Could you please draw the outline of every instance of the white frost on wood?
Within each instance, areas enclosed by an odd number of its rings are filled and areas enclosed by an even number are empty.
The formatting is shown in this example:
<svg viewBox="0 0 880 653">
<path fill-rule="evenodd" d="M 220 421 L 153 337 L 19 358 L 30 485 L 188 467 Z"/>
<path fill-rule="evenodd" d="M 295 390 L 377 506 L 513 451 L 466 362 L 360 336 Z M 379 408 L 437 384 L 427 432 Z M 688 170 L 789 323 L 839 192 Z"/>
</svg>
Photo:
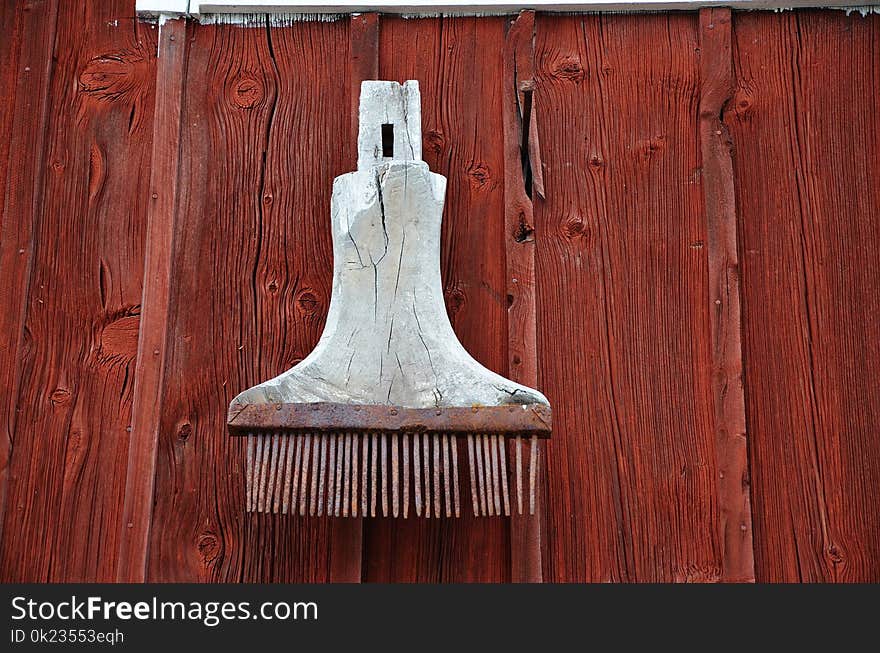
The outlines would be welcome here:
<svg viewBox="0 0 880 653">
<path fill-rule="evenodd" d="M 332 295 L 325 329 L 316 348 L 299 364 L 275 378 L 239 394 L 232 404 L 336 402 L 393 405 L 415 408 L 457 406 L 549 403 L 540 392 L 512 382 L 482 366 L 467 353 L 453 332 L 445 308 L 440 271 L 440 230 L 447 178 L 431 172 L 421 158 L 420 106 L 417 81 L 410 81 L 402 86 L 394 82 L 363 82 L 360 109 L 359 170 L 335 178 L 331 203 L 334 268 Z M 394 157 L 381 157 L 381 124 L 394 125 Z"/>
</svg>

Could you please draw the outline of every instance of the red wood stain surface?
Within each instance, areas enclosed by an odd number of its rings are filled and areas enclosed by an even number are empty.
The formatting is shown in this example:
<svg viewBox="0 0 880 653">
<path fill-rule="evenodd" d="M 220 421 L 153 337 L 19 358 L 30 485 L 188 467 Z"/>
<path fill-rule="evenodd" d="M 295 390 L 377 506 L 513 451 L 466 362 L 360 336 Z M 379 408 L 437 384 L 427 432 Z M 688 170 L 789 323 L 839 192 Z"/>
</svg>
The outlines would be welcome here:
<svg viewBox="0 0 880 653">
<path fill-rule="evenodd" d="M 764 581 L 880 581 L 880 383 L 876 374 L 880 366 L 880 279 L 877 264 L 880 247 L 880 159 L 880 125 L 874 107 L 880 94 L 880 17 L 846 17 L 840 12 L 788 12 L 774 15 L 738 14 L 733 51 L 738 90 L 724 117 L 733 135 L 742 254 L 745 325 L 744 342 L 755 530 L 756 576 Z"/>
<path fill-rule="evenodd" d="M 506 581 L 513 578 L 509 520 L 367 519 L 360 528 L 333 528 L 328 519 L 244 514 L 243 446 L 225 433 L 226 405 L 235 394 L 301 361 L 318 341 L 329 305 L 332 262 L 329 215 L 332 179 L 355 168 L 352 116 L 358 79 L 377 70 L 380 79 L 420 80 L 425 162 L 449 179 L 440 262 L 450 318 L 465 347 L 488 368 L 507 374 L 509 362 L 505 211 L 505 172 L 520 163 L 505 153 L 505 108 L 515 90 L 505 75 L 506 17 L 404 19 L 387 15 L 352 32 L 349 18 L 281 23 L 257 16 L 249 26 L 188 23 L 161 37 L 184 39 L 173 62 L 156 60 L 159 28 L 135 19 L 131 0 L 74 4 L 46 0 L 0 6 L 0 83 L 0 297 L 0 581 L 109 580 L 122 576 L 157 581 Z M 545 198 L 533 200 L 538 382 L 554 405 L 554 434 L 547 446 L 541 557 L 547 581 L 679 581 L 756 580 L 880 580 L 880 382 L 878 249 L 880 245 L 880 125 L 874 105 L 880 90 L 880 19 L 829 11 L 735 13 L 719 37 L 709 14 L 536 15 L 534 100 Z M 741 489 L 719 477 L 728 466 L 742 422 L 749 453 Z M 711 312 L 721 286 L 741 294 L 742 341 L 736 311 Z M 727 395 L 725 379 L 738 386 L 737 360 L 718 358 L 741 345 L 745 404 Z M 149 185 L 174 173 L 150 168 L 155 154 L 165 167 L 179 165 L 171 198 Z M 748 550 L 730 551 L 737 532 L 726 520 L 750 499 L 742 519 Z M 159 393 L 158 405 L 135 401 L 136 362 L 144 392 Z M 133 404 L 150 431 L 138 433 L 129 457 Z M 169 239 L 171 246 L 152 249 L 144 277 L 147 233 Z M 157 79 L 183 81 L 156 98 Z M 168 331 L 151 351 L 160 317 Z M 153 285 L 170 269 L 168 294 Z M 143 536 L 121 536 L 134 521 Z"/>
<path fill-rule="evenodd" d="M 22 242 L 23 254 L 13 263 L 4 255 L 3 280 L 11 278 L 13 265 L 23 284 L 5 292 L 22 292 L 23 307 L 4 304 L 3 311 L 20 311 L 20 321 L 3 336 L 19 341 L 14 363 L 4 354 L 4 366 L 14 364 L 18 381 L 0 393 L 15 409 L 4 411 L 11 442 L 0 563 L 0 577 L 27 582 L 103 579 L 113 577 L 121 521 L 142 285 L 147 182 L 151 147 L 156 29 L 133 19 L 129 2 L 101 2 L 81 6 L 71 3 L 19 5 L 21 30 L 13 40 L 21 48 L 16 75 L 33 76 L 36 90 L 45 90 L 47 111 L 20 116 L 8 178 L 28 179 L 35 184 L 32 201 L 4 205 L 4 238 L 15 222 L 30 223 L 32 240 Z M 48 31 L 55 30 L 54 50 L 32 51 Z M 41 21 L 56 21 L 36 27 L 40 40 L 34 43 L 26 26 Z M 34 147 L 25 151 L 22 136 Z"/>
</svg>

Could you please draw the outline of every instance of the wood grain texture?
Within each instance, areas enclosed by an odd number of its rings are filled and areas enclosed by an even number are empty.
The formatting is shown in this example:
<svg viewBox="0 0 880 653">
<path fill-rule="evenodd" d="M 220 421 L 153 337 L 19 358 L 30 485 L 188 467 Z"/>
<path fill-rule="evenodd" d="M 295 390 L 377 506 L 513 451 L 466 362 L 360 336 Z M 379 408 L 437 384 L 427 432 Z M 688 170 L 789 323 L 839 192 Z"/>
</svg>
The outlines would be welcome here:
<svg viewBox="0 0 880 653">
<path fill-rule="evenodd" d="M 506 33 L 503 56 L 504 88 L 503 102 L 504 154 L 504 232 L 507 309 L 508 378 L 531 387 L 538 387 L 538 370 L 536 332 L 535 273 L 535 241 L 532 197 L 537 197 L 523 168 L 523 156 L 527 157 L 536 169 L 540 170 L 540 161 L 531 150 L 532 125 L 537 126 L 536 109 L 533 102 L 535 17 L 534 11 L 525 11 L 509 23 Z M 511 576 L 512 582 L 541 582 L 543 577 L 542 562 L 542 500 L 536 504 L 537 514 L 512 515 L 510 526 Z M 529 151 L 523 152 L 524 141 Z"/>
<path fill-rule="evenodd" d="M 58 13 L 57 2 L 39 2 L 26 12 L 20 5 L 4 3 L 1 15 L 3 40 L 0 44 L 0 84 L 6 90 L 4 100 L 0 105 L 0 307 L 0 331 L 5 335 L 0 341 L 0 492 L 0 535 L 1 539 L 11 456 L 18 412 L 24 319 L 34 248 L 34 229 L 42 204 L 42 187 L 48 115 L 49 84 L 53 65 L 52 55 Z"/>
<path fill-rule="evenodd" d="M 731 13 L 728 8 L 700 10 L 700 60 L 701 88 L 699 127 L 702 161 L 702 180 L 707 230 L 706 247 L 708 258 L 709 292 L 707 303 L 711 329 L 710 338 L 718 484 L 719 522 L 717 527 L 722 548 L 722 580 L 733 582 L 754 582 L 754 561 L 752 536 L 741 337 L 741 289 L 734 182 L 730 136 L 722 120 L 723 111 L 734 93 L 731 47 Z"/>
<path fill-rule="evenodd" d="M 537 97 L 546 200 L 536 205 L 538 346 L 542 386 L 554 405 L 554 432 L 548 456 L 550 530 L 549 581 L 714 581 L 721 575 L 721 546 L 715 533 L 718 516 L 710 376 L 707 267 L 695 119 L 699 102 L 698 26 L 695 14 L 538 18 L 536 50 Z"/>
<path fill-rule="evenodd" d="M 326 581 L 330 576 L 329 552 L 334 546 L 328 520 L 244 513 L 243 440 L 226 434 L 226 406 L 235 394 L 288 368 L 308 354 L 321 333 L 329 301 L 332 260 L 329 219 L 332 178 L 350 169 L 350 150 L 339 146 L 340 134 L 349 134 L 349 22 L 296 22 L 271 28 L 264 24 L 245 28 L 227 25 L 192 25 L 181 147 L 180 209 L 177 223 L 166 391 L 162 411 L 148 579 L 156 581 Z M 327 70 L 338 71 L 334 84 L 326 84 Z"/>
<path fill-rule="evenodd" d="M 0 557 L 0 578 L 19 581 L 112 580 L 115 576 L 140 310 L 147 183 L 150 160 L 156 41 L 155 30 L 132 19 L 128 1 L 81 5 L 59 4 L 54 59 L 48 90 L 48 123 L 26 126 L 30 129 L 45 129 L 46 153 L 38 168 L 32 171 L 41 200 L 34 208 L 34 242 L 20 358 L 20 378 L 4 533 L 15 533 L 13 541 L 5 537 Z"/>
<path fill-rule="evenodd" d="M 186 21 L 179 19 L 165 22 L 159 34 L 156 88 L 144 268 L 144 286 L 134 383 L 134 393 L 123 514 L 116 579 L 120 582 L 141 582 L 145 581 L 147 554 L 151 527 L 159 425 L 165 388 L 164 377 L 171 291 L 173 283 L 174 226 L 177 209 L 182 98 L 184 90 L 186 55 Z"/>
<path fill-rule="evenodd" d="M 415 20 L 383 16 L 380 33 L 380 79 L 397 80 L 419 79 L 422 97 L 423 158 L 432 170 L 448 177 L 448 188 L 442 233 L 441 266 L 448 310 L 457 335 L 470 354 L 493 371 L 504 372 L 506 365 L 505 277 L 503 251 L 503 127 L 501 118 L 502 72 L 496 58 L 504 43 L 504 18 L 438 18 Z M 378 519 L 365 523 L 364 578 L 370 581 L 430 582 L 467 581 L 503 581 L 509 579 L 509 550 L 506 524 L 501 520 L 477 520 L 466 509 L 459 520 L 412 519 L 401 521 Z"/>
<path fill-rule="evenodd" d="M 863 17 L 835 12 L 802 11 L 777 14 L 736 14 L 734 55 L 737 89 L 726 116 L 735 147 L 735 171 L 742 238 L 748 426 L 753 494 L 756 574 L 758 581 L 880 581 L 880 521 L 876 507 L 880 498 L 880 398 L 876 371 L 880 366 L 877 332 L 880 303 L 877 251 L 880 246 L 880 167 L 877 156 L 880 134 L 875 105 L 880 89 L 880 16 Z"/>
</svg>

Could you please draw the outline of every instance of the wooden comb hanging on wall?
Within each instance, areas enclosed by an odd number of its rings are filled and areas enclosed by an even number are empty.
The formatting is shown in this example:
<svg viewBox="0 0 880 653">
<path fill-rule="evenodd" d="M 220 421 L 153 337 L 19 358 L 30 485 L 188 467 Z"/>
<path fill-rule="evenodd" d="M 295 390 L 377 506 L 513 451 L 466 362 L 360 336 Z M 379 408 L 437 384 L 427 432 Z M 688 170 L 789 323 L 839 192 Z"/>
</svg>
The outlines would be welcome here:
<svg viewBox="0 0 880 653">
<path fill-rule="evenodd" d="M 453 332 L 445 307 L 440 274 L 440 229 L 447 178 L 431 172 L 421 158 L 420 94 L 417 82 L 364 81 L 361 89 L 357 171 L 335 178 L 331 203 L 334 268 L 332 295 L 325 328 L 317 347 L 300 363 L 275 378 L 243 391 L 229 404 L 228 427 L 233 436 L 246 436 L 246 507 L 248 511 L 353 517 L 382 516 L 459 517 L 464 493 L 468 491 L 474 516 L 489 516 L 534 513 L 539 438 L 548 437 L 552 428 L 550 403 L 540 392 L 513 382 L 483 367 L 468 354 Z M 462 463 L 467 458 L 467 482 L 460 484 Z"/>
</svg>

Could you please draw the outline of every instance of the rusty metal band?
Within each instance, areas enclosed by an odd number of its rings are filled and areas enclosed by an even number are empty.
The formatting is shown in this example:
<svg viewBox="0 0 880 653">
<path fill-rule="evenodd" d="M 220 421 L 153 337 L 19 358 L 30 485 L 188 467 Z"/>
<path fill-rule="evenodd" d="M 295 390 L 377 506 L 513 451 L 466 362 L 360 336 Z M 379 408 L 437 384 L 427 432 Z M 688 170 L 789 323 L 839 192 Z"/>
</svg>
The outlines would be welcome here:
<svg viewBox="0 0 880 653">
<path fill-rule="evenodd" d="M 407 432 L 412 433 L 436 432 L 449 433 L 489 433 L 511 437 L 549 437 L 552 425 L 552 412 L 549 406 L 541 404 L 527 404 L 496 406 L 450 407 L 417 409 L 383 405 L 359 405 L 335 403 L 320 403 L 300 404 L 285 403 L 281 404 L 250 404 L 231 408 L 228 417 L 228 427 L 231 435 L 244 435 L 260 430 L 283 430 L 289 433 L 319 433 L 325 431 Z"/>
</svg>

